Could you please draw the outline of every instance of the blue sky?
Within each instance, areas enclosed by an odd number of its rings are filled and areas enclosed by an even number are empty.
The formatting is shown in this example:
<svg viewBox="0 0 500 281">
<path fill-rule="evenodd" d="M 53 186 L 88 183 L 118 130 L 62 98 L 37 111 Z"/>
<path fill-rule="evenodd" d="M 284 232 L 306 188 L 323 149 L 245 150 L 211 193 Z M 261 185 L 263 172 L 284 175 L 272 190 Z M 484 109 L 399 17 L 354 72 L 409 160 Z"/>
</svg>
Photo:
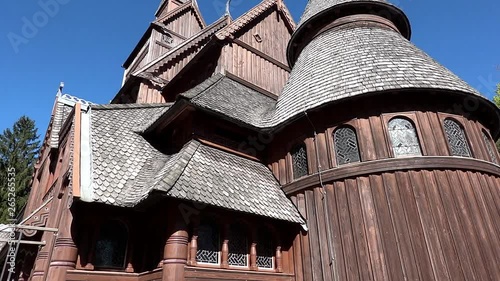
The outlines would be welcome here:
<svg viewBox="0 0 500 281">
<path fill-rule="evenodd" d="M 66 85 L 65 92 L 98 103 L 108 103 L 120 88 L 123 73 L 121 66 L 140 38 L 153 17 L 160 0 L 17 0 L 2 2 L 0 32 L 0 93 L 3 98 L 0 113 L 0 132 L 10 126 L 23 114 L 35 119 L 41 135 L 45 133 L 59 82 L 64 81 Z M 500 81 L 500 2 L 493 0 L 392 0 L 406 12 L 412 24 L 414 43 L 488 97 L 493 95 L 495 84 Z M 207 22 L 211 23 L 222 15 L 225 0 L 197 0 Z M 232 15 L 237 16 L 256 4 L 260 0 L 233 0 Z M 285 0 L 295 19 L 299 18 L 308 0 Z M 43 10 L 41 3 L 57 3 L 50 14 Z M 29 30 L 26 22 L 35 23 L 35 29 Z"/>
</svg>

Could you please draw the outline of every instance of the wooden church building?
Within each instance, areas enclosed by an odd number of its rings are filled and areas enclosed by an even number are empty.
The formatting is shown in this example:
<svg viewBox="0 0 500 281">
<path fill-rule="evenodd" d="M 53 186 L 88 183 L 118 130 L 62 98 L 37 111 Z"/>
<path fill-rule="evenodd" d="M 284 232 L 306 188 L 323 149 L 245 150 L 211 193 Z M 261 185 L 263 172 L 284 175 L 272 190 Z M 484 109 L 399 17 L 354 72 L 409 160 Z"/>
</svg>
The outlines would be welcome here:
<svg viewBox="0 0 500 281">
<path fill-rule="evenodd" d="M 154 19 L 124 64 L 123 85 L 110 104 L 98 105 L 64 94 L 62 87 L 58 93 L 21 225 L 40 228 L 19 229 L 21 241 L 42 242 L 43 246 L 23 244 L 17 249 L 16 267 L 9 280 L 36 281 L 177 281 L 189 280 L 308 281 L 473 281 L 500 281 L 500 157 L 493 142 L 500 137 L 500 111 L 486 98 L 411 43 L 410 21 L 400 9 L 385 0 L 309 0 L 299 24 L 295 24 L 283 0 L 265 0 L 235 20 L 227 14 L 212 24 L 206 24 L 195 0 L 163 0 Z"/>
</svg>

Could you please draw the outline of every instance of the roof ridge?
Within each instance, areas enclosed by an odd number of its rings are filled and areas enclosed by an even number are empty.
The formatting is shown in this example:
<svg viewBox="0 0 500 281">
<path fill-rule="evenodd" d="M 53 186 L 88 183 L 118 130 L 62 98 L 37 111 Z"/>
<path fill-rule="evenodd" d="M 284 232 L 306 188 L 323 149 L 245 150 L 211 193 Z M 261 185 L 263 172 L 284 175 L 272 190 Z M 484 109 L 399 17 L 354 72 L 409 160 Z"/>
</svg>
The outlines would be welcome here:
<svg viewBox="0 0 500 281">
<path fill-rule="evenodd" d="M 277 0 L 263 0 L 258 4 L 232 22 L 227 26 L 223 29 L 216 33 L 216 37 L 220 40 L 223 40 L 233 35 L 244 27 L 248 23 L 262 14 L 266 11 L 271 7 L 275 5 L 279 5 L 281 1 Z M 278 7 L 278 10 L 284 13 L 287 20 L 293 29 L 296 25 L 292 18 L 287 15 L 287 9 L 282 9 L 282 7 Z M 281 6 L 285 6 L 284 2 Z"/>
<path fill-rule="evenodd" d="M 95 104 L 90 107 L 94 110 L 109 110 L 128 109 L 135 109 L 150 108 L 169 107 L 174 103 L 162 103 L 138 104 L 135 103 L 131 104 Z"/>
<path fill-rule="evenodd" d="M 178 173 L 174 175 L 175 180 L 169 183 L 164 181 L 166 175 L 169 171 L 163 171 L 167 168 L 170 170 L 173 170 L 172 167 L 166 167 L 166 166 L 156 172 L 156 177 L 161 176 L 162 178 L 157 181 L 154 185 L 151 190 L 153 190 L 162 182 L 167 185 L 168 189 L 162 191 L 168 193 L 179 179 L 193 158 L 193 157 L 200 147 L 201 143 L 193 138 L 183 146 L 180 151 L 175 154 L 171 155 L 171 157 L 180 156 L 181 157 L 185 155 L 179 155 L 180 153 L 184 153 L 188 152 L 189 158 L 184 164 L 180 161 L 176 161 L 173 165 L 179 164 L 182 168 Z M 190 154 L 188 150 L 189 150 L 191 146 L 195 146 L 194 150 Z M 165 166 L 171 158 L 164 164 Z M 163 176 L 159 173 L 162 173 L 165 172 Z"/>
<path fill-rule="evenodd" d="M 187 8 L 192 7 L 195 11 L 195 15 L 199 20 L 204 28 L 205 26 L 206 28 L 206 23 L 203 17 L 202 16 L 201 12 L 197 6 L 198 5 L 194 5 L 193 1 L 189 0 L 166 14 L 163 17 L 155 19 L 153 22 L 163 22 L 169 20 L 173 17 L 177 15 L 179 13 L 183 11 Z"/>
<path fill-rule="evenodd" d="M 212 24 L 203 29 L 199 32 L 183 42 L 172 49 L 168 52 L 150 62 L 138 70 L 135 71 L 132 75 L 136 76 L 141 73 L 150 70 L 150 68 L 154 66 L 164 60 L 168 58 L 184 47 L 188 45 L 220 24 L 225 22 L 227 16 L 222 16 L 221 18 Z"/>
</svg>

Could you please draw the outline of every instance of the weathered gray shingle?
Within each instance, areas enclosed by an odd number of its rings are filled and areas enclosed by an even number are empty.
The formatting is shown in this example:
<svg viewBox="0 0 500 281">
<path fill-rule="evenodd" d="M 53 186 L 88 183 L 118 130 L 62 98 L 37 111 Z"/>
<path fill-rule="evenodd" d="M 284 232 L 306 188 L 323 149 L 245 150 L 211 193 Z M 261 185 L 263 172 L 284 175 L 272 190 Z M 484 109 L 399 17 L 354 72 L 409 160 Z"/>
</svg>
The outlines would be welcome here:
<svg viewBox="0 0 500 281">
<path fill-rule="evenodd" d="M 306 111 L 328 103 L 364 94 L 381 91 L 417 88 L 450 90 L 480 95 L 477 91 L 450 71 L 441 65 L 398 33 L 394 31 L 377 27 L 349 27 L 338 29 L 333 29 L 321 34 L 306 46 L 301 53 L 279 98 L 273 118 L 269 125 L 274 126 Z"/>
<path fill-rule="evenodd" d="M 155 188 L 165 192 L 172 197 L 237 211 L 264 216 L 271 218 L 299 223 L 304 222 L 294 206 L 281 189 L 279 184 L 270 171 L 265 165 L 248 159 L 201 144 L 193 140 L 184 147 L 174 161 L 169 161 L 165 167 L 159 174 L 161 178 Z"/>
<path fill-rule="evenodd" d="M 170 105 L 139 105 L 115 105 L 93 106 L 91 110 L 91 135 L 94 201 L 116 206 L 127 207 L 135 206 L 148 197 L 153 190 L 164 191 L 167 196 L 223 208 L 293 222 L 304 223 L 297 210 L 281 189 L 279 184 L 270 171 L 265 165 L 203 145 L 194 140 L 188 143 L 177 153 L 170 155 L 164 154 L 157 150 L 142 136 L 136 132 L 136 128 L 141 128 L 159 118 L 168 109 Z"/>
<path fill-rule="evenodd" d="M 165 104 L 155 105 L 116 105 L 94 106 L 91 110 L 91 137 L 94 197 L 95 201 L 120 206 L 132 206 L 147 193 L 144 176 L 140 177 L 139 173 L 147 164 L 151 167 L 156 166 L 154 161 L 159 154 L 143 137 L 134 131 L 137 127 L 144 126 L 149 120 L 158 118 L 169 106 Z M 152 169 L 144 169 L 149 172 Z M 161 166 L 162 162 L 157 166 Z"/>
<path fill-rule="evenodd" d="M 217 74 L 182 95 L 190 100 L 195 106 L 228 116 L 232 119 L 248 124 L 254 127 L 263 127 L 262 122 L 272 117 L 273 112 L 276 100 L 243 85 L 221 74 Z"/>
</svg>

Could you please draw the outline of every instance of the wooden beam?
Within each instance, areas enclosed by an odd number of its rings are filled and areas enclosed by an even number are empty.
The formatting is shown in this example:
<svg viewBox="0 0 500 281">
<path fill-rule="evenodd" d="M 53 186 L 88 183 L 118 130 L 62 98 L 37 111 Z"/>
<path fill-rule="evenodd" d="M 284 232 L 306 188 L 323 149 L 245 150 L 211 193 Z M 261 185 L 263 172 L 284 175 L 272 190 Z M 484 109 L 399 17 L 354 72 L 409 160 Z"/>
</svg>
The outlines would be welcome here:
<svg viewBox="0 0 500 281">
<path fill-rule="evenodd" d="M 279 61 L 272 57 L 257 49 L 238 39 L 232 39 L 232 42 L 242 47 L 272 63 L 281 68 L 289 72 L 291 71 L 291 68 L 287 65 L 282 62 Z"/>
<path fill-rule="evenodd" d="M 74 137 L 73 160 L 73 178 L 72 182 L 73 188 L 73 197 L 81 197 L 80 182 L 80 175 L 81 141 L 81 104 L 76 102 L 74 109 Z"/>
</svg>

